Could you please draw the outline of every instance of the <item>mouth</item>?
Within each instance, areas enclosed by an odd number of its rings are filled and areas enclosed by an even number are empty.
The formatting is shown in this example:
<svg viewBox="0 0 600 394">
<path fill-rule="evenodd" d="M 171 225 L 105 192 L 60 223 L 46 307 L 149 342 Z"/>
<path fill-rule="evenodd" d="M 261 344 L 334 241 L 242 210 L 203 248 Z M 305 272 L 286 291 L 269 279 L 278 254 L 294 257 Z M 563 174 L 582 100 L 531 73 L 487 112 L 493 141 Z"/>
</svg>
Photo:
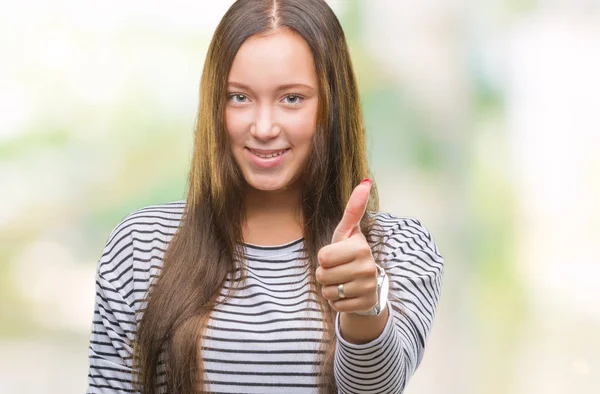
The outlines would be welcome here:
<svg viewBox="0 0 600 394">
<path fill-rule="evenodd" d="M 264 169 L 274 168 L 280 166 L 284 161 L 287 156 L 287 153 L 292 149 L 288 148 L 277 150 L 265 150 L 245 148 L 248 153 L 248 158 L 253 165 L 259 168 Z"/>
<path fill-rule="evenodd" d="M 288 148 L 280 150 L 263 150 L 253 149 L 247 148 L 251 153 L 258 157 L 265 159 L 271 158 L 283 155 L 284 154 L 290 149 Z"/>
</svg>

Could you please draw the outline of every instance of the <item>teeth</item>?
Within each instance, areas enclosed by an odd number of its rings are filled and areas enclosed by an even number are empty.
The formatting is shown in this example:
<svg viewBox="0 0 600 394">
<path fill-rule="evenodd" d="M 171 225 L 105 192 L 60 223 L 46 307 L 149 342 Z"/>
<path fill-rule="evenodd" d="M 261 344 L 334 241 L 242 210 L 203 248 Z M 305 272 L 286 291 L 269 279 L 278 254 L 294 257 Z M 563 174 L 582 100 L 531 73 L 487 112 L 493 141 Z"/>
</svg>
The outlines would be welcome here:
<svg viewBox="0 0 600 394">
<path fill-rule="evenodd" d="M 282 151 L 270 154 L 263 155 L 253 151 L 253 153 L 257 156 L 261 157 L 262 158 L 269 158 L 278 156 L 283 154 L 286 150 L 284 150 Z"/>
</svg>

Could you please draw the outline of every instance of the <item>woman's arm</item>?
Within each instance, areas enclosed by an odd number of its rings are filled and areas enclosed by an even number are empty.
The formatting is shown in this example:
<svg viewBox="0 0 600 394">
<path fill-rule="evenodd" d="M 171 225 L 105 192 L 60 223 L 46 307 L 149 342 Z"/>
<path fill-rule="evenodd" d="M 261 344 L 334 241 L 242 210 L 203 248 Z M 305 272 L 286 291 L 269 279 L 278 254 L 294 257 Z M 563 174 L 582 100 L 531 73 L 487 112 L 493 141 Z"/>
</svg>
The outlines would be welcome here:
<svg viewBox="0 0 600 394">
<path fill-rule="evenodd" d="M 96 280 L 96 299 L 91 333 L 90 338 L 89 355 L 88 394 L 103 393 L 109 392 L 114 393 L 132 393 L 132 350 L 131 345 L 135 328 L 134 313 L 111 283 L 98 274 Z"/>
<path fill-rule="evenodd" d="M 390 278 L 390 294 L 387 308 L 389 315 L 379 335 L 374 339 L 366 343 L 354 343 L 356 338 L 344 338 L 344 324 L 353 323 L 352 318 L 339 313 L 336 320 L 337 345 L 335 359 L 335 377 L 340 393 L 401 393 L 422 359 L 425 345 L 433 320 L 441 289 L 443 270 L 443 261 L 430 234 L 418 221 L 411 219 L 400 219 L 385 241 L 387 252 L 384 256 L 382 264 Z M 357 316 L 360 318 L 377 320 L 378 316 Z M 356 331 L 356 326 L 348 331 Z"/>
<path fill-rule="evenodd" d="M 129 227 L 124 220 L 118 225 L 110 236 L 99 262 L 96 277 L 96 294 L 89 346 L 88 394 L 105 393 L 130 393 L 134 392 L 132 385 L 132 345 L 135 334 L 136 322 L 134 310 L 123 294 L 132 286 L 130 279 L 133 255 L 133 247 Z"/>
</svg>

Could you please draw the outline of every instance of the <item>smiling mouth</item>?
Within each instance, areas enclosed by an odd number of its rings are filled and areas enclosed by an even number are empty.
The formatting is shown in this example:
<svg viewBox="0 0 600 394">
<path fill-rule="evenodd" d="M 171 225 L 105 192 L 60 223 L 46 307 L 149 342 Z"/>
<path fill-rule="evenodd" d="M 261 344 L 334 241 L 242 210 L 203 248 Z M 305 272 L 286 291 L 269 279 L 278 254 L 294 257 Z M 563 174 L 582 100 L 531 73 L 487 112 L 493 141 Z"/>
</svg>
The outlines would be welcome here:
<svg viewBox="0 0 600 394">
<path fill-rule="evenodd" d="M 270 158 L 279 156 L 285 153 L 290 149 L 288 148 L 277 151 L 261 151 L 261 152 L 248 148 L 253 154 L 261 158 Z"/>
</svg>

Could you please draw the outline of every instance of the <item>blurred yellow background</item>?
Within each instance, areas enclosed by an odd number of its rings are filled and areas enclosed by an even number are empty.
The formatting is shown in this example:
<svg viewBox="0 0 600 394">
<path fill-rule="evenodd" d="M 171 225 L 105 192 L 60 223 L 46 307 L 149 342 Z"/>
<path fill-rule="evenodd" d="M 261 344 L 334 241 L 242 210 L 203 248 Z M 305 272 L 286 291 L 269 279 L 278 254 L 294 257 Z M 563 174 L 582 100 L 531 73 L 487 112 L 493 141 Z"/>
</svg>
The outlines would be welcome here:
<svg viewBox="0 0 600 394">
<path fill-rule="evenodd" d="M 600 100 L 600 2 L 592 0 L 488 0 L 484 1 L 338 0 L 330 2 L 345 27 L 358 77 L 368 133 L 369 155 L 384 211 L 420 219 L 431 230 L 446 261 L 446 275 L 438 311 L 423 362 L 405 392 L 409 394 L 463 394 L 600 393 Z M 200 75 L 211 34 L 232 0 L 109 1 L 17 1 L 2 6 L 0 25 L 0 393 L 84 393 L 87 381 L 87 344 L 93 309 L 95 267 L 109 232 L 127 213 L 145 205 L 183 199 L 191 149 Z"/>
</svg>

